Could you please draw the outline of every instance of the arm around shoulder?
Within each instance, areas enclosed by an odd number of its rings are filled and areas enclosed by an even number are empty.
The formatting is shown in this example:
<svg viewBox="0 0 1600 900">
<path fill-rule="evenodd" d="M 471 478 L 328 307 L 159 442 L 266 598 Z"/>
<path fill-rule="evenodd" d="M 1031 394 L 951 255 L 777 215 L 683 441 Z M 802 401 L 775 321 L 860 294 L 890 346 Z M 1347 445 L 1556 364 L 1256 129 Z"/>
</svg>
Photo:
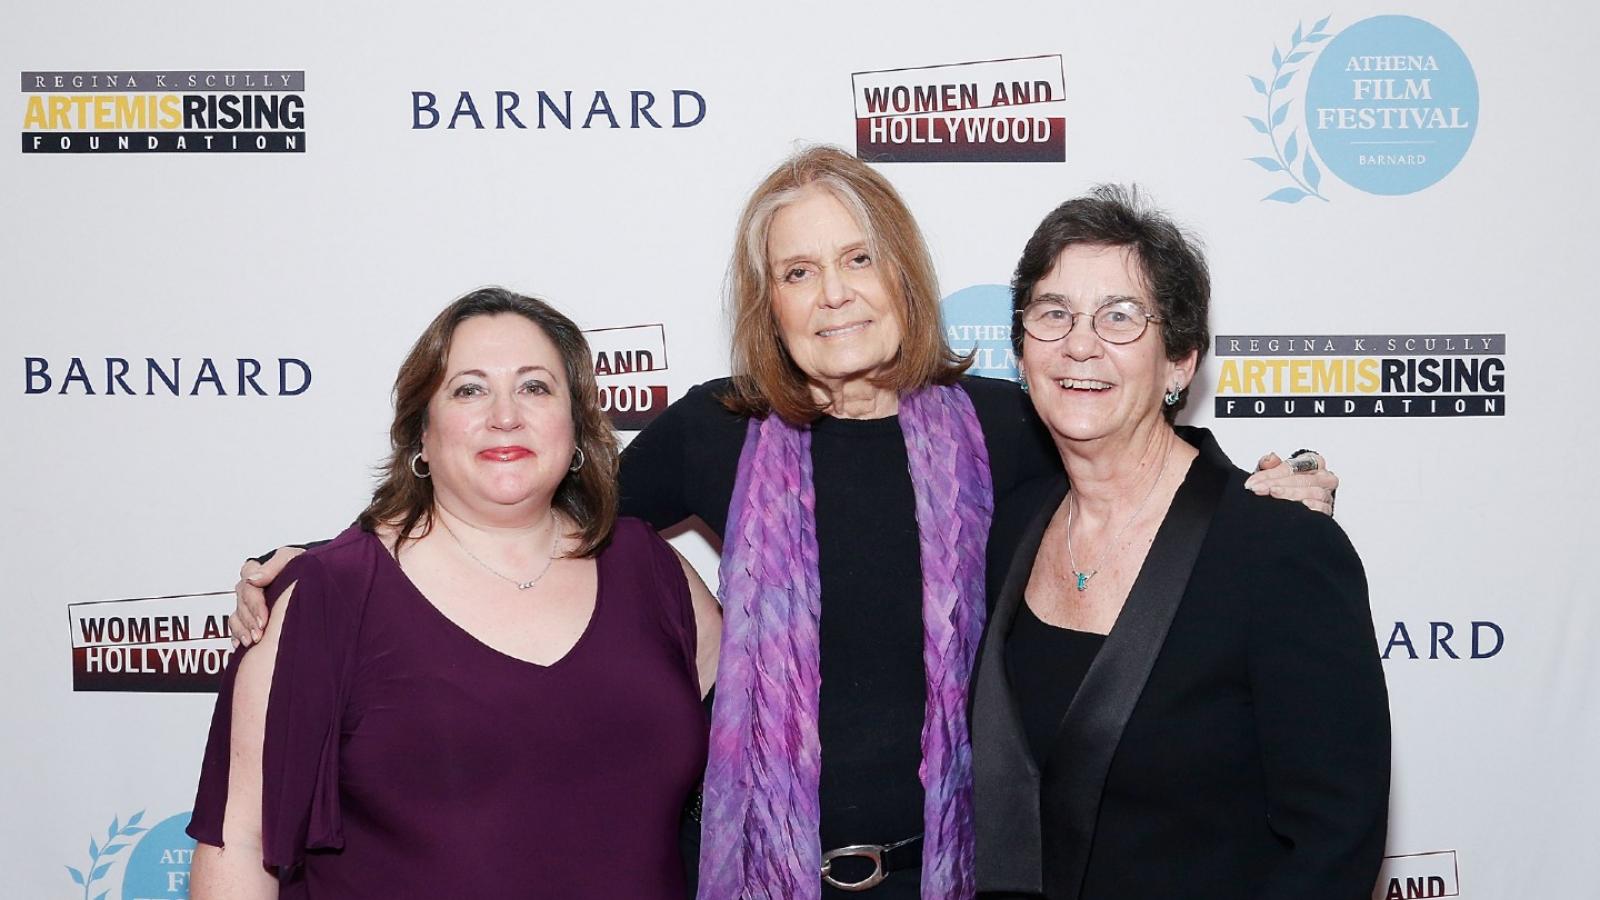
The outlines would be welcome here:
<svg viewBox="0 0 1600 900">
<path fill-rule="evenodd" d="M 693 407 L 703 404 L 706 398 L 697 395 L 706 389 L 702 386 L 694 389 L 667 408 L 636 435 L 622 454 L 618 474 L 621 514 L 642 519 L 658 530 L 668 528 L 693 515 L 684 495 L 685 444 L 688 439 L 689 419 L 693 417 Z"/>
</svg>

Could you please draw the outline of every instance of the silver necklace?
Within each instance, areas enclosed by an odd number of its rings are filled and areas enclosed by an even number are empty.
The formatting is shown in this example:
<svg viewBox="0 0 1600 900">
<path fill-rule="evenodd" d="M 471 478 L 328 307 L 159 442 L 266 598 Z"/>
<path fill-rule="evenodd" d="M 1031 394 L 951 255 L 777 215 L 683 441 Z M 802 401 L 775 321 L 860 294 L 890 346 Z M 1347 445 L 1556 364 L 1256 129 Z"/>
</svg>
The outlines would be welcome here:
<svg viewBox="0 0 1600 900">
<path fill-rule="evenodd" d="M 520 590 L 528 590 L 537 585 L 553 566 L 558 533 L 553 506 L 550 511 L 551 543 L 546 563 L 539 573 L 529 580 L 520 580 L 504 574 L 487 564 L 469 550 L 450 527 L 443 517 L 438 518 L 440 523 L 462 551 L 466 555 L 484 569 L 495 576 L 513 584 Z"/>
<path fill-rule="evenodd" d="M 1100 567 L 1085 571 L 1078 567 L 1072 545 L 1072 526 L 1075 510 L 1075 496 L 1069 494 L 1068 517 L 1066 525 L 1069 559 L 1075 579 L 1076 590 L 1081 593 L 1087 590 L 1089 580 L 1100 572 Z M 1116 533 L 1108 545 L 1112 554 L 1116 551 L 1118 541 L 1137 517 L 1150 498 L 1164 473 L 1170 454 L 1170 447 L 1163 454 L 1162 462 L 1155 480 L 1130 517 Z"/>
</svg>

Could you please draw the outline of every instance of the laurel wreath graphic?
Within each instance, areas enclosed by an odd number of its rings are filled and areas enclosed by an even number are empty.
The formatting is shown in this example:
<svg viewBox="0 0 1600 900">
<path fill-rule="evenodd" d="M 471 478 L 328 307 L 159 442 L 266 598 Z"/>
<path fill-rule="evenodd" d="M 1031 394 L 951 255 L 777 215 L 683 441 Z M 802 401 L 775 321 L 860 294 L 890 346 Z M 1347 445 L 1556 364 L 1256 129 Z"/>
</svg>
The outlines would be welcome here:
<svg viewBox="0 0 1600 900">
<path fill-rule="evenodd" d="M 1261 199 L 1287 203 L 1296 203 L 1309 196 L 1327 202 L 1327 198 L 1318 191 L 1322 175 L 1308 147 L 1301 153 L 1297 130 L 1291 125 L 1286 142 L 1280 144 L 1277 130 L 1287 122 L 1293 98 L 1276 105 L 1276 94 L 1290 84 L 1299 70 L 1295 68 L 1286 68 L 1302 61 L 1313 53 L 1310 45 L 1319 44 L 1331 36 L 1323 31 L 1331 18 L 1331 14 L 1314 23 L 1309 33 L 1303 33 L 1302 24 L 1297 23 L 1290 40 L 1289 52 L 1284 56 L 1275 44 L 1271 58 L 1273 73 L 1267 80 L 1247 75 L 1256 92 L 1264 97 L 1266 114 L 1264 118 L 1245 116 L 1257 132 L 1268 136 L 1273 150 L 1273 156 L 1248 157 L 1248 161 L 1252 162 L 1269 172 L 1283 172 L 1294 182 L 1293 186 L 1283 187 Z M 1300 162 L 1298 176 L 1295 169 L 1297 158 Z"/>
<path fill-rule="evenodd" d="M 71 866 L 66 867 L 74 882 L 83 887 L 83 899 L 89 900 L 92 885 L 108 873 L 114 862 L 113 858 L 132 843 L 122 839 L 131 838 L 148 830 L 138 825 L 144 814 L 142 810 L 132 815 L 124 825 L 115 816 L 107 831 L 106 842 L 102 847 L 92 835 L 89 845 L 90 864 L 86 867 L 88 874 Z M 110 890 L 102 890 L 93 900 L 105 900 Z"/>
</svg>

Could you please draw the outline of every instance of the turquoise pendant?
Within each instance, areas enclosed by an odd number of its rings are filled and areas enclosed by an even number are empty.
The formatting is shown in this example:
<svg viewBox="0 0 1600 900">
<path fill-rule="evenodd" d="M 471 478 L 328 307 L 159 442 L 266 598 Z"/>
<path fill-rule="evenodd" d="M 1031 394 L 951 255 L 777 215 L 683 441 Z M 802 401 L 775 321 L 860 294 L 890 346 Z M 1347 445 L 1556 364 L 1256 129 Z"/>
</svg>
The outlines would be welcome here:
<svg viewBox="0 0 1600 900">
<path fill-rule="evenodd" d="M 1080 592 L 1085 591 L 1090 577 L 1090 573 L 1076 572 L 1076 589 Z"/>
</svg>

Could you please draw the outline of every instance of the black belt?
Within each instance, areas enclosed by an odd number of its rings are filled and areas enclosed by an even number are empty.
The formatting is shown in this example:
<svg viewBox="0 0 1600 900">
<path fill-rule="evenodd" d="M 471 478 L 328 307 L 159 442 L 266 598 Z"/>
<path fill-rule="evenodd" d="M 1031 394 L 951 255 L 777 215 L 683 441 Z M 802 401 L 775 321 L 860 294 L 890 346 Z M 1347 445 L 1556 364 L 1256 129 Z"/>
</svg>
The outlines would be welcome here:
<svg viewBox="0 0 1600 900">
<path fill-rule="evenodd" d="M 821 875 L 823 883 L 840 890 L 849 891 L 865 891 L 883 882 L 891 872 L 921 868 L 923 835 L 919 835 L 888 845 L 867 844 L 847 846 L 825 852 L 822 856 Z M 873 864 L 874 870 L 863 879 L 852 882 L 838 881 L 832 874 L 833 861 L 842 857 L 854 857 L 866 859 Z"/>
</svg>

